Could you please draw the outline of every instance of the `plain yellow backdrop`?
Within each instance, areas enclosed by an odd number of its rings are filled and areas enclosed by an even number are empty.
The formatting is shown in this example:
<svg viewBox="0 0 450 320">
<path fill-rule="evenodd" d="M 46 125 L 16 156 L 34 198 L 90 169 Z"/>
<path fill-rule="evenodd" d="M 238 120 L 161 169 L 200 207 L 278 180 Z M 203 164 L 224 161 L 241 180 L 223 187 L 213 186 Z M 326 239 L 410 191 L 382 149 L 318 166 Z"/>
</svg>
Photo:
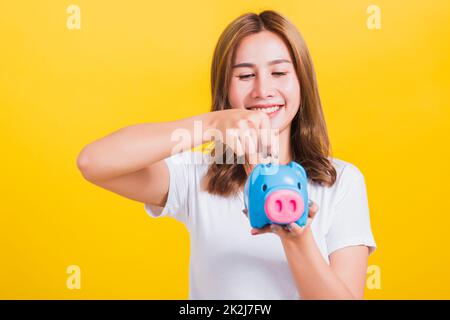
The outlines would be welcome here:
<svg viewBox="0 0 450 320">
<path fill-rule="evenodd" d="M 145 212 L 142 204 L 126 199 L 86 182 L 77 170 L 76 156 L 84 145 L 122 127 L 138 123 L 173 120 L 209 111 L 210 99 L 209 73 L 213 49 L 220 34 L 229 22 L 244 12 L 274 9 L 287 16 L 302 32 L 313 57 L 334 156 L 357 165 L 365 176 L 369 199 L 372 227 L 378 247 L 368 264 L 381 268 L 381 289 L 366 290 L 367 299 L 450 298 L 449 211 L 449 113 L 450 1 L 280 1 L 54 1 L 1 1 L 0 6 L 0 134 L 1 138 L 0 299 L 187 299 L 188 293 L 189 234 L 179 222 L 166 218 L 154 221 Z M 67 9 L 73 3 L 81 9 L 81 29 L 71 30 L 67 26 Z M 381 29 L 369 30 L 367 7 L 372 4 L 381 8 Z M 70 264 L 81 268 L 81 288 L 70 290 L 66 284 Z"/>
</svg>

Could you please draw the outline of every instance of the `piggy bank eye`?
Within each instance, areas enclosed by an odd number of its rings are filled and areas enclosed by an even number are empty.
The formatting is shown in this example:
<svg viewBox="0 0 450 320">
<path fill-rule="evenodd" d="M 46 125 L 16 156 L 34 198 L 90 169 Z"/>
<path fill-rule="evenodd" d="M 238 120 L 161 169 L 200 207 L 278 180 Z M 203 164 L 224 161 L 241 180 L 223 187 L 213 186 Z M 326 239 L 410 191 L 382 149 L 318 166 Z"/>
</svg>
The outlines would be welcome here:
<svg viewBox="0 0 450 320">
<path fill-rule="evenodd" d="M 264 192 L 267 190 L 267 185 L 265 184 L 263 184 L 262 189 Z"/>
<path fill-rule="evenodd" d="M 297 185 L 299 189 L 300 191 L 302 189 L 301 184 L 299 181 Z"/>
</svg>

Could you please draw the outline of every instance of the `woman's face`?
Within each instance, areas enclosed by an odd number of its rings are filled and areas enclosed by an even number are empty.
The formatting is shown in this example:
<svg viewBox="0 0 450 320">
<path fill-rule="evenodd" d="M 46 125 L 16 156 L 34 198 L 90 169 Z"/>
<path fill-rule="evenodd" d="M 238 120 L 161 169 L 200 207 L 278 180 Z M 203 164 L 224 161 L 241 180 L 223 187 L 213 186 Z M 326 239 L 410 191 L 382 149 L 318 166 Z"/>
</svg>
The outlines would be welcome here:
<svg viewBox="0 0 450 320">
<path fill-rule="evenodd" d="M 243 108 L 251 110 L 262 110 L 269 115 L 272 128 L 276 128 L 282 131 L 289 126 L 298 110 L 300 102 L 300 85 L 287 47 L 280 37 L 270 31 L 263 31 L 244 38 L 238 46 L 233 64 L 229 93 L 229 101 L 232 108 Z"/>
</svg>

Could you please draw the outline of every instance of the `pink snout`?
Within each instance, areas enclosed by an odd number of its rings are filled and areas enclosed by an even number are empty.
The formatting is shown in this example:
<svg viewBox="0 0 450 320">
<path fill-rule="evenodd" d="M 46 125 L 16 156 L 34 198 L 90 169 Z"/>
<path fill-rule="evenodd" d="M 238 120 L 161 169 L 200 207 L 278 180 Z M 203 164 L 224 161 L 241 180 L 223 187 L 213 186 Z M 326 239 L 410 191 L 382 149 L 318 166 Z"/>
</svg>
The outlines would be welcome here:
<svg viewBox="0 0 450 320">
<path fill-rule="evenodd" d="M 298 220 L 304 210 L 304 202 L 302 198 L 298 193 L 291 190 L 281 190 L 270 193 L 267 198 L 264 207 L 266 214 L 270 220 L 277 223 L 284 224 L 290 223 Z"/>
</svg>

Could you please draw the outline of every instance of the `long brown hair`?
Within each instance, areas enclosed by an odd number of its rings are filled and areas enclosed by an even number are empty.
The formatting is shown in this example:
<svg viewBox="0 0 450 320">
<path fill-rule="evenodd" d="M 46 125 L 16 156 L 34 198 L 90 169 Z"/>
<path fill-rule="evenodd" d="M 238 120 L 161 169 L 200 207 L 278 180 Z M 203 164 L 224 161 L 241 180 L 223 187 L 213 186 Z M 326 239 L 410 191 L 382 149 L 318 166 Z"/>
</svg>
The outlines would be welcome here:
<svg viewBox="0 0 450 320">
<path fill-rule="evenodd" d="M 299 109 L 292 121 L 290 135 L 291 139 L 290 144 L 293 159 L 304 167 L 310 181 L 318 184 L 332 186 L 336 179 L 336 171 L 331 162 L 331 149 L 319 95 L 315 72 L 308 49 L 300 33 L 293 24 L 277 12 L 267 9 L 259 14 L 247 13 L 242 15 L 229 24 L 220 36 L 214 52 L 211 71 L 212 111 L 224 110 L 231 108 L 228 98 L 229 85 L 231 76 L 231 66 L 239 43 L 245 37 L 266 30 L 272 32 L 281 37 L 289 49 L 300 85 L 301 97 Z M 236 157 L 231 165 L 224 161 L 220 164 L 214 161 L 207 170 L 205 189 L 210 193 L 223 196 L 235 195 L 241 190 L 248 176 L 248 164 L 237 164 Z M 222 148 L 228 148 L 223 143 Z M 220 154 L 226 154 L 225 150 Z M 216 154 L 213 149 L 212 155 Z"/>
</svg>

